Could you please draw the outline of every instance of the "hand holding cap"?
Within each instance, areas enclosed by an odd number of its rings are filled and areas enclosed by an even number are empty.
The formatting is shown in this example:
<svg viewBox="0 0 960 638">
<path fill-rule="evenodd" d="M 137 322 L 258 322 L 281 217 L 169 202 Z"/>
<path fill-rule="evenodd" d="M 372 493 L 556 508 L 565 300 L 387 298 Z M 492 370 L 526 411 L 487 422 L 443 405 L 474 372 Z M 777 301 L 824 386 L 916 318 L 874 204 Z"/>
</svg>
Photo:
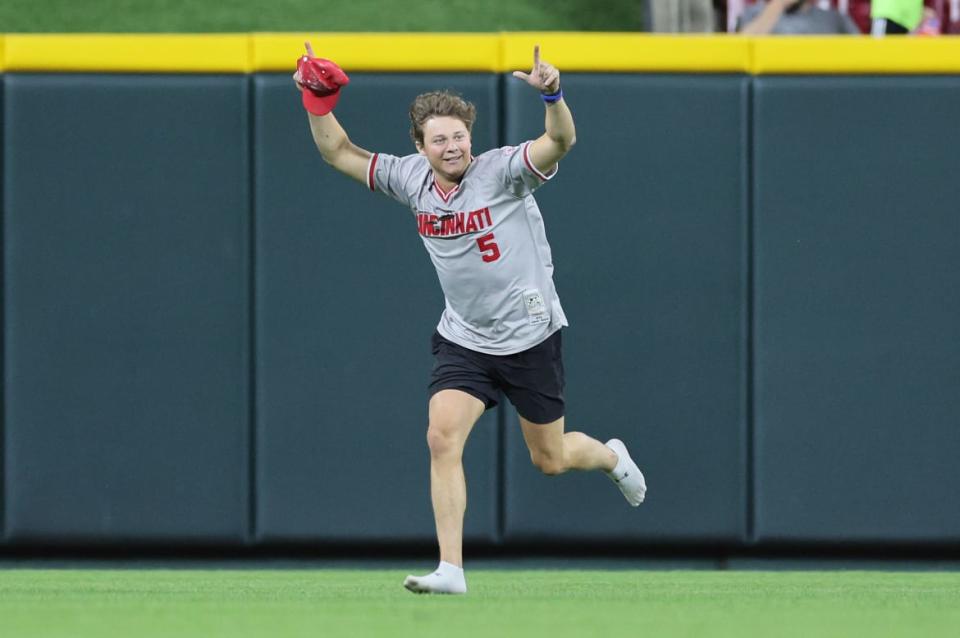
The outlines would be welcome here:
<svg viewBox="0 0 960 638">
<path fill-rule="evenodd" d="M 339 99 L 340 88 L 349 84 L 349 79 L 345 72 L 335 63 L 327 59 L 315 57 L 310 42 L 305 42 L 306 54 L 300 57 L 297 62 L 297 70 L 293 78 L 302 92 L 303 104 L 307 111 L 315 115 L 324 115 L 332 111 Z"/>
</svg>

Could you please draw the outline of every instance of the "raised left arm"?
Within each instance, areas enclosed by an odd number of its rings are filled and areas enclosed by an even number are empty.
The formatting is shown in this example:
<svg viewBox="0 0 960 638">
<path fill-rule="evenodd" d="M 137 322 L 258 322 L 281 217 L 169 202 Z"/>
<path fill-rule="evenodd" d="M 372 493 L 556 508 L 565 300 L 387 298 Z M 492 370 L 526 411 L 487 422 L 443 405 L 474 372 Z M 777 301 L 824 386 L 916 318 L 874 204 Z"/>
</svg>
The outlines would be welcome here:
<svg viewBox="0 0 960 638">
<path fill-rule="evenodd" d="M 563 97 L 560 85 L 560 75 L 558 69 L 539 58 L 539 44 L 534 49 L 534 64 L 530 73 L 514 72 L 513 76 L 525 81 L 539 91 L 545 102 L 545 132 L 529 146 L 529 158 L 537 169 L 546 174 L 551 173 L 559 162 L 576 142 L 575 127 L 572 114 Z"/>
</svg>

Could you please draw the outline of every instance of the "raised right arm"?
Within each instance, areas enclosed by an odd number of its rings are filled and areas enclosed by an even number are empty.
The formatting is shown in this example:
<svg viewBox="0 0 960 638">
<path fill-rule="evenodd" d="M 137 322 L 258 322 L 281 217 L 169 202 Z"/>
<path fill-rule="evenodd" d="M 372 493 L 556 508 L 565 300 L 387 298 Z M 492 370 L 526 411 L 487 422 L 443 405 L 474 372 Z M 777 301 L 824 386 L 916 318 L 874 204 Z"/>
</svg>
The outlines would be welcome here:
<svg viewBox="0 0 960 638">
<path fill-rule="evenodd" d="M 315 143 L 324 160 L 339 171 L 360 182 L 368 184 L 367 170 L 372 153 L 352 143 L 349 139 L 345 131 L 332 113 L 320 116 L 308 114 L 311 131 Z"/>
</svg>

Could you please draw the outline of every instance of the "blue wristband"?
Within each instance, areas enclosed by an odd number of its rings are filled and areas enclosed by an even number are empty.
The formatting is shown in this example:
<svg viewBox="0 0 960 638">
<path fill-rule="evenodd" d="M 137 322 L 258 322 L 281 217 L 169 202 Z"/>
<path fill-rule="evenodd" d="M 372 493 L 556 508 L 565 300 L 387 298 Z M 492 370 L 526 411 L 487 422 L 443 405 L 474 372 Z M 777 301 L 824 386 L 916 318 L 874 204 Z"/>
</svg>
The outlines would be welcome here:
<svg viewBox="0 0 960 638">
<path fill-rule="evenodd" d="M 541 97 L 546 104 L 551 104 L 555 103 L 563 98 L 563 93 L 562 88 L 558 88 L 556 92 L 552 94 L 541 94 Z"/>
</svg>

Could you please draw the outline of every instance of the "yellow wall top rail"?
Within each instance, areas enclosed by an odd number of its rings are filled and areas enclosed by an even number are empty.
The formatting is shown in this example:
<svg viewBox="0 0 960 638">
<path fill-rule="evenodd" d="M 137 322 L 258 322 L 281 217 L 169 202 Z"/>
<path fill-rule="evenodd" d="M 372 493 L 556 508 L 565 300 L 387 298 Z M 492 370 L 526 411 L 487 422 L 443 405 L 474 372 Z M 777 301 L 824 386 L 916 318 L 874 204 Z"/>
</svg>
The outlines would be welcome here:
<svg viewBox="0 0 960 638">
<path fill-rule="evenodd" d="M 661 35 L 630 33 L 509 32 L 503 33 L 318 33 L 188 34 L 0 34 L 0 72 L 66 72 L 219 73 L 292 72 L 305 40 L 311 41 L 317 54 L 337 61 L 346 71 L 425 72 L 503 72 L 530 67 L 533 44 L 540 44 L 543 57 L 566 72 L 648 72 L 784 74 L 960 74 L 960 37 L 910 37 L 875 39 L 866 36 L 800 37 L 779 36 L 752 38 L 733 35 Z"/>
</svg>

